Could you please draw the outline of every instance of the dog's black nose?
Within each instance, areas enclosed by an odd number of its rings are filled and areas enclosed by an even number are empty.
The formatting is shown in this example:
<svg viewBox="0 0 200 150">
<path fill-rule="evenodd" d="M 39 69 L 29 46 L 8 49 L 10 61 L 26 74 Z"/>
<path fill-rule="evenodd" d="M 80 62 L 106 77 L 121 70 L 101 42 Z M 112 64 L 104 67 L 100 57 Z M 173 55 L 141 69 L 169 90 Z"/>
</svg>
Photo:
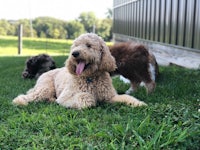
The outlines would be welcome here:
<svg viewBox="0 0 200 150">
<path fill-rule="evenodd" d="M 80 53 L 78 51 L 74 51 L 72 54 L 75 58 L 79 56 Z"/>
</svg>

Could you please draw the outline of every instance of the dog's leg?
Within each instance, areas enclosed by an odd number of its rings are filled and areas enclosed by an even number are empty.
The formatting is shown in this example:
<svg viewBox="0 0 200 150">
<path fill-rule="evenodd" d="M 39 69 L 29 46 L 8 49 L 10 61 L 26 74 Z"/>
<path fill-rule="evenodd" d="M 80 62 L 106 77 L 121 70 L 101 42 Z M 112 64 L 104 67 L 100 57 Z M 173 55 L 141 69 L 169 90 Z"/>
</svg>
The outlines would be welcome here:
<svg viewBox="0 0 200 150">
<path fill-rule="evenodd" d="M 120 80 L 127 84 L 130 83 L 130 80 L 121 75 L 120 76 Z"/>
<path fill-rule="evenodd" d="M 134 107 L 141 106 L 146 106 L 147 104 L 131 96 L 123 94 L 124 95 L 116 95 L 108 102 L 117 102 L 126 103 L 124 104 L 130 105 Z"/>
<path fill-rule="evenodd" d="M 96 101 L 93 95 L 90 94 L 86 92 L 73 93 L 69 91 L 66 91 L 62 93 L 61 94 L 57 99 L 56 102 L 61 105 L 67 108 L 73 108 L 80 109 L 87 108 L 93 106 L 97 105 L 96 104 Z"/>
<path fill-rule="evenodd" d="M 153 92 L 154 88 L 155 90 L 156 85 L 155 81 L 151 80 L 153 81 L 143 81 L 139 84 L 140 83 L 131 82 L 131 84 L 130 88 L 124 93 L 130 95 L 131 93 L 136 91 L 139 86 L 143 87 L 144 86 L 146 90 L 147 93 L 149 93 Z"/>
<path fill-rule="evenodd" d="M 55 94 L 51 94 L 54 93 L 54 92 L 49 89 L 34 89 L 36 88 L 29 90 L 26 95 L 22 94 L 18 96 L 13 100 L 13 104 L 20 105 L 28 105 L 29 102 L 36 101 L 40 101 L 44 100 L 51 101 L 55 101 Z"/>
<path fill-rule="evenodd" d="M 130 88 L 124 93 L 130 95 L 133 91 L 134 93 L 134 90 L 131 85 Z"/>
<path fill-rule="evenodd" d="M 35 87 L 29 90 L 26 95 L 22 95 L 24 94 L 18 96 L 13 100 L 13 104 L 20 105 L 26 105 L 30 102 L 35 101 L 40 101 L 44 100 L 51 101 L 55 101 L 55 93 L 54 84 L 51 78 L 42 78 L 44 79 L 38 80 L 38 81 L 35 86 Z"/>
<path fill-rule="evenodd" d="M 145 85 L 144 85 L 146 89 L 147 93 L 149 93 L 153 92 L 154 88 L 155 90 L 156 85 L 155 81 L 150 81 L 152 82 L 145 83 Z"/>
<path fill-rule="evenodd" d="M 133 91 L 134 93 L 134 89 L 130 86 L 130 88 L 124 93 L 130 95 Z"/>
<path fill-rule="evenodd" d="M 150 62 L 149 64 L 149 69 L 148 69 L 150 76 L 151 80 L 155 81 L 156 77 L 156 68 L 154 66 L 156 65 L 152 65 Z"/>
<path fill-rule="evenodd" d="M 131 93 L 136 91 L 139 84 L 132 81 L 131 80 L 131 84 L 130 88 L 124 93 L 130 95 Z"/>
</svg>

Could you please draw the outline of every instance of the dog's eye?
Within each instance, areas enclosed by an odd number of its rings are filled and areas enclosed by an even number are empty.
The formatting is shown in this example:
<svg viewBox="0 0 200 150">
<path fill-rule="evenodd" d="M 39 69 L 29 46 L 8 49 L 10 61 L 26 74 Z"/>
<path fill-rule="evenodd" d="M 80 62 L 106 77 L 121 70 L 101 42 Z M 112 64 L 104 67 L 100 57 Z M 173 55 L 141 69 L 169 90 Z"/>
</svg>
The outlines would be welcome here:
<svg viewBox="0 0 200 150">
<path fill-rule="evenodd" d="M 91 48 L 91 44 L 87 43 L 86 46 L 89 48 Z"/>
</svg>

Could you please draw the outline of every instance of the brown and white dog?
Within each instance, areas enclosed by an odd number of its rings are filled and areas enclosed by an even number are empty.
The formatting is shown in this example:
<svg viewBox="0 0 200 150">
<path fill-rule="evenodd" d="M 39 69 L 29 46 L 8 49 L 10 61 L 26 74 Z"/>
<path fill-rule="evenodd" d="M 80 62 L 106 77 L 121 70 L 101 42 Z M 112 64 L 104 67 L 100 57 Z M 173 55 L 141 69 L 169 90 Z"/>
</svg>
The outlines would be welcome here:
<svg viewBox="0 0 200 150">
<path fill-rule="evenodd" d="M 131 86 L 126 92 L 126 94 L 129 94 L 137 89 L 139 85 L 144 86 L 149 94 L 151 92 L 155 89 L 156 84 L 155 81 L 158 75 L 159 71 L 158 64 L 157 64 L 155 56 L 151 53 L 148 50 L 144 45 L 135 43 L 133 42 L 120 42 L 122 43 L 117 43 L 112 46 L 109 46 L 110 51 L 112 55 L 115 58 L 117 67 L 116 71 L 111 73 L 111 75 L 120 75 L 124 76 L 119 78 L 126 82 L 130 80 Z"/>
</svg>

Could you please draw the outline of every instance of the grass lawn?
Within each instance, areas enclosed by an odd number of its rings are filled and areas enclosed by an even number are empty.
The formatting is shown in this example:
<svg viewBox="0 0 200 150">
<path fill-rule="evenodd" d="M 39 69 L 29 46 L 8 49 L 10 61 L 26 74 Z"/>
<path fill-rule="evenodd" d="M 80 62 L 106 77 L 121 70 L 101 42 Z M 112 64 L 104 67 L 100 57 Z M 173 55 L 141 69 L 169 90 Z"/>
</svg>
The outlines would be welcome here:
<svg viewBox="0 0 200 150">
<path fill-rule="evenodd" d="M 73 41 L 71 40 L 60 40 L 44 38 L 23 38 L 23 47 L 22 49 L 21 56 L 29 56 L 34 55 L 40 53 L 45 53 L 53 55 L 67 55 L 69 51 L 69 49 Z M 0 37 L 0 56 L 17 56 L 18 54 L 18 41 L 17 37 L 1 36 Z"/>
<path fill-rule="evenodd" d="M 165 67 L 160 67 L 160 74 L 155 92 L 149 95 L 146 94 L 144 89 L 140 88 L 137 92 L 132 95 L 146 102 L 149 106 L 138 108 L 132 108 L 123 104 L 112 104 L 100 103 L 95 107 L 83 110 L 67 109 L 55 103 L 40 102 L 36 103 L 30 103 L 28 106 L 22 107 L 13 106 L 11 102 L 14 97 L 21 93 L 25 92 L 35 84 L 35 80 L 25 80 L 20 77 L 24 67 L 24 63 L 27 57 L 9 56 L 4 56 L 0 58 L 0 145 L 0 149 L 25 149 L 23 150 L 32 149 L 139 149 L 149 150 L 168 149 L 188 149 L 195 150 L 199 149 L 200 139 L 200 112 L 198 112 L 200 100 L 200 70 L 191 70 L 173 66 Z M 127 90 L 128 85 L 121 82 L 118 77 L 114 77 L 113 83 L 117 91 L 121 93 Z M 53 56 L 58 67 L 62 66 L 67 56 Z M 55 44 L 55 49 L 62 50 L 58 48 L 63 44 L 59 42 Z M 0 48 L 4 47 L 0 41 Z M 14 47 L 12 44 L 10 47 Z M 30 45 L 35 45 L 31 43 Z"/>
</svg>

